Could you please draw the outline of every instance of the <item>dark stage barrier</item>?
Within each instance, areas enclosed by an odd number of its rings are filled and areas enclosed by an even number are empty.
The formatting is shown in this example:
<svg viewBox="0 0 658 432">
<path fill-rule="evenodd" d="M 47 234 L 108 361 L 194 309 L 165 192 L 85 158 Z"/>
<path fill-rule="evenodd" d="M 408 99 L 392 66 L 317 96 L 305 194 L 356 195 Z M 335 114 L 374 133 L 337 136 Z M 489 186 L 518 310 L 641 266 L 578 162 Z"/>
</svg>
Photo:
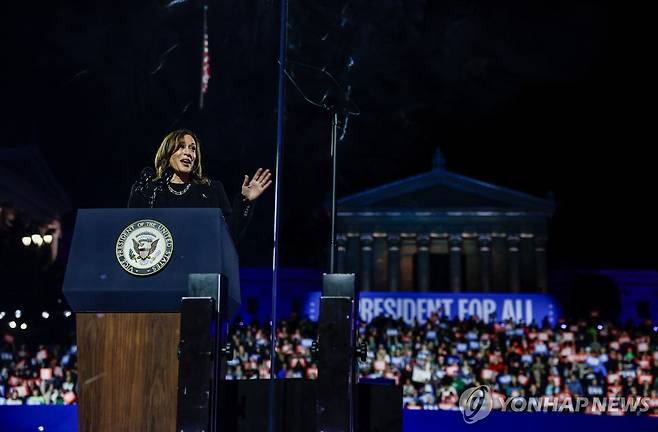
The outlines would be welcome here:
<svg viewBox="0 0 658 432">
<path fill-rule="evenodd" d="M 221 409 L 219 423 L 221 432 L 267 432 L 269 393 L 269 380 L 242 380 L 240 381 L 222 381 L 219 398 Z M 317 380 L 287 379 L 276 381 L 275 393 L 277 406 L 274 432 L 307 432 L 316 430 Z M 358 389 L 358 432 L 402 432 L 401 387 L 389 385 L 371 384 L 359 384 Z M 45 432 L 58 431 L 77 432 L 79 429 L 77 420 L 78 406 L 59 406 L 10 407 L 0 406 L 0 432 L 9 431 L 39 431 L 38 427 L 43 426 Z"/>
<path fill-rule="evenodd" d="M 265 380 L 243 380 L 241 381 L 223 381 L 220 393 L 220 406 L 224 416 L 220 421 L 221 432 L 267 432 L 268 397 L 269 383 Z M 317 425 L 316 410 L 316 402 L 318 398 L 318 380 L 285 379 L 276 381 L 275 395 L 277 407 L 274 432 L 307 432 L 316 430 Z M 357 419 L 358 431 L 367 432 L 398 432 L 402 431 L 401 398 L 401 387 L 392 385 L 358 384 Z"/>
<path fill-rule="evenodd" d="M 456 411 L 424 411 L 404 410 L 403 415 L 403 432 L 490 432 L 494 431 L 571 432 L 591 431 L 596 432 L 654 432 L 658 430 L 658 419 L 645 417 L 619 417 L 550 413 L 503 413 L 495 412 L 477 423 L 469 425 L 463 421 L 461 413 Z M 45 432 L 77 432 L 77 406 L 0 406 L 0 432 L 16 432 L 39 431 L 38 427 L 43 426 Z M 304 414 L 303 407 L 292 405 L 289 409 L 296 408 L 297 413 L 294 418 L 290 418 L 285 424 L 290 426 L 299 425 Z M 262 426 L 265 422 L 263 418 L 256 422 Z M 236 406 L 240 405 L 245 399 L 235 401 Z M 379 413 L 386 413 L 384 408 Z M 287 403 L 285 398 L 282 403 Z"/>
<path fill-rule="evenodd" d="M 485 419 L 470 425 L 465 423 L 459 411 L 440 411 L 404 410 L 403 415 L 403 432 L 485 432 L 509 430 L 540 432 L 581 432 L 585 431 L 608 432 L 654 432 L 658 430 L 658 419 L 646 417 L 621 417 L 550 413 L 507 413 L 493 412 Z M 43 426 L 46 432 L 77 432 L 77 406 L 0 406 L 0 432 L 8 432 L 39 431 L 38 426 Z M 295 393 L 305 389 L 300 385 L 285 391 L 281 388 L 278 392 L 285 411 L 292 413 L 288 419 L 280 419 L 277 425 L 292 428 L 304 426 L 310 404 L 300 406 L 291 402 L 295 399 Z M 241 391 L 234 387 L 232 395 L 241 394 L 233 403 L 239 414 L 228 423 L 237 427 L 236 431 L 253 430 L 243 425 L 245 415 L 249 412 L 244 410 L 244 403 L 259 396 L 241 387 Z M 258 428 L 263 428 L 266 423 L 266 418 L 257 418 L 252 426 Z M 385 415 L 387 407 L 383 407 L 379 413 Z"/>
</svg>

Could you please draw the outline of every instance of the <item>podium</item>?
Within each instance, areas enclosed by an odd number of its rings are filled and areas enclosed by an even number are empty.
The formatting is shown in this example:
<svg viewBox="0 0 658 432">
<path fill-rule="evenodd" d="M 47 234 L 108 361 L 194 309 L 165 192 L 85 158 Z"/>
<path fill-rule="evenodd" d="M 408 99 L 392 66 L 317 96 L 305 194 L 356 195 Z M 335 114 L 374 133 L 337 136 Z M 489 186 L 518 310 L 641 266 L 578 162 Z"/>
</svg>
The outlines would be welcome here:
<svg viewBox="0 0 658 432">
<path fill-rule="evenodd" d="M 240 303 L 239 270 L 237 254 L 220 210 L 216 209 L 91 209 L 78 212 L 64 283 L 63 292 L 76 314 L 78 357 L 79 431 L 174 431 L 176 427 L 180 331 L 181 325 L 180 310 L 182 297 L 214 296 L 215 305 L 225 304 L 229 315 L 236 311 Z M 215 287 L 208 290 L 208 283 L 199 285 L 198 280 L 216 282 Z"/>
</svg>

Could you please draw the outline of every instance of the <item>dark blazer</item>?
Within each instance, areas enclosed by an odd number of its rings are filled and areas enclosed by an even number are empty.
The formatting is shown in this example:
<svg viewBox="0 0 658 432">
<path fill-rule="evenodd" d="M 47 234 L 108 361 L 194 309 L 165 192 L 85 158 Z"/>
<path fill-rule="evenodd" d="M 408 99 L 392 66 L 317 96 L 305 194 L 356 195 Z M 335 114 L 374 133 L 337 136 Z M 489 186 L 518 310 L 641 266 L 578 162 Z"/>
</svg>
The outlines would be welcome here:
<svg viewBox="0 0 658 432">
<path fill-rule="evenodd" d="M 167 185 L 162 179 L 143 181 L 141 179 L 133 184 L 128 202 L 128 208 L 151 208 L 150 201 L 155 196 L 152 207 L 159 208 L 202 208 L 215 207 L 220 209 L 227 224 L 234 242 L 237 243 L 243 236 L 253 213 L 254 204 L 242 198 L 240 193 L 235 195 L 232 205 L 221 182 L 217 180 L 211 180 L 210 185 L 194 183 L 189 184 L 189 189 L 187 185 L 171 184 Z"/>
</svg>

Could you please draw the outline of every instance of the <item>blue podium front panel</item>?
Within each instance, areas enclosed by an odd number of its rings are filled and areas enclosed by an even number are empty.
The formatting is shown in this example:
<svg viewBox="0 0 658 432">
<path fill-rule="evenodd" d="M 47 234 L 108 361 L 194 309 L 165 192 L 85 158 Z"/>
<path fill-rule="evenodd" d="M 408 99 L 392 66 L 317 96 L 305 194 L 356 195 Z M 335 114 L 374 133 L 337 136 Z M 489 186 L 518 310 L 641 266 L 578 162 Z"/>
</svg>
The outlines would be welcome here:
<svg viewBox="0 0 658 432">
<path fill-rule="evenodd" d="M 229 281 L 229 309 L 233 311 L 240 302 L 239 275 L 239 265 L 236 251 L 220 210 L 212 208 L 196 209 L 93 209 L 79 210 L 77 217 L 64 283 L 64 293 L 74 311 L 121 312 L 137 312 L 178 311 L 181 297 L 188 295 L 188 274 L 223 274 Z M 159 243 L 160 255 L 150 268 L 140 269 L 127 263 L 136 263 L 143 255 L 148 260 L 149 247 L 155 248 Z M 149 228 L 157 227 L 156 231 L 167 232 L 172 236 L 157 242 L 149 241 Z M 143 220 L 154 221 L 158 224 L 134 224 Z M 169 258 L 164 266 L 161 258 Z M 128 253 L 119 253 L 122 249 Z"/>
</svg>

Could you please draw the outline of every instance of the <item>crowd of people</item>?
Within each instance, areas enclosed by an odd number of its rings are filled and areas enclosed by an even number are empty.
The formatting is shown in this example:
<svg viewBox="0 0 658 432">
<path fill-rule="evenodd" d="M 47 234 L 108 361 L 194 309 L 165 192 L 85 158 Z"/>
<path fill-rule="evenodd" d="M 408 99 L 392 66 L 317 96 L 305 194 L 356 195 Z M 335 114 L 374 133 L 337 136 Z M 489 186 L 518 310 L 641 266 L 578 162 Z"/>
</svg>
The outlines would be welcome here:
<svg viewBox="0 0 658 432">
<path fill-rule="evenodd" d="M 0 405 L 65 405 L 77 403 L 76 346 L 55 344 L 46 346 L 26 343 L 15 338 L 12 334 L 6 333 L 0 343 Z"/>
<path fill-rule="evenodd" d="M 294 314 L 290 319 L 279 321 L 276 326 L 277 354 L 275 373 L 277 378 L 300 378 L 315 379 L 318 375 L 318 368 L 311 351 L 312 344 L 317 339 L 317 324 L 308 320 L 299 318 Z M 228 362 L 226 379 L 266 379 L 270 377 L 270 326 L 264 327 L 256 320 L 247 325 L 236 324 L 230 328 L 230 336 L 234 351 L 234 358 Z"/>
<path fill-rule="evenodd" d="M 552 328 L 546 321 L 540 325 L 533 323 L 494 322 L 487 324 L 475 316 L 465 320 L 452 320 L 435 313 L 424 325 L 409 325 L 381 317 L 370 325 L 361 327 L 362 338 L 368 345 L 370 361 L 361 364 L 361 376 L 390 378 L 403 387 L 403 405 L 409 409 L 458 409 L 459 396 L 465 389 L 473 386 L 486 385 L 492 390 L 495 402 L 515 397 L 554 398 L 561 399 L 577 397 L 646 397 L 652 399 L 647 414 L 658 415 L 658 380 L 654 379 L 658 373 L 658 332 L 648 325 L 621 327 L 584 320 L 573 323 L 560 323 Z"/>
<path fill-rule="evenodd" d="M 368 360 L 358 363 L 360 378 L 385 379 L 402 387 L 404 407 L 408 409 L 458 409 L 458 399 L 464 390 L 475 385 L 487 385 L 499 401 L 519 396 L 541 398 L 597 397 L 648 398 L 650 408 L 642 414 L 658 416 L 658 328 L 645 325 L 616 326 L 591 319 L 551 326 L 547 323 L 486 322 L 476 317 L 458 320 L 435 313 L 422 326 L 380 316 L 368 324 L 362 323 L 358 326 L 359 342 L 368 345 Z M 0 354 L 0 404 L 70 404 L 76 402 L 76 347 L 15 345 L 10 335 L 5 335 Z M 275 370 L 277 378 L 317 378 L 319 373 L 312 346 L 317 337 L 317 323 L 293 316 L 277 323 L 277 360 Z M 234 358 L 228 362 L 226 379 L 267 379 L 270 375 L 270 328 L 255 321 L 245 325 L 238 322 L 231 327 L 230 337 L 234 347 Z"/>
<path fill-rule="evenodd" d="M 369 360 L 359 363 L 360 378 L 388 379 L 403 387 L 403 406 L 408 409 L 458 409 L 459 397 L 465 389 L 478 385 L 488 385 L 497 401 L 516 397 L 555 398 L 559 400 L 578 397 L 591 399 L 598 397 L 647 398 L 649 409 L 642 413 L 658 417 L 658 329 L 647 324 L 618 327 L 591 319 L 551 326 L 545 321 L 541 323 L 486 322 L 475 317 L 463 320 L 451 319 L 436 312 L 426 323 L 410 325 L 400 320 L 378 317 L 369 324 L 361 323 L 359 327 L 359 343 L 367 343 Z M 310 349 L 317 332 L 314 323 L 294 317 L 277 325 L 277 354 L 276 373 L 278 378 L 317 378 L 319 369 Z M 269 377 L 269 332 L 256 323 L 244 326 L 236 326 L 231 333 L 236 355 L 229 364 L 228 379 L 253 379 Z M 624 414 L 619 411 L 608 410 L 607 414 Z M 591 412 L 592 403 L 586 411 Z"/>
</svg>

